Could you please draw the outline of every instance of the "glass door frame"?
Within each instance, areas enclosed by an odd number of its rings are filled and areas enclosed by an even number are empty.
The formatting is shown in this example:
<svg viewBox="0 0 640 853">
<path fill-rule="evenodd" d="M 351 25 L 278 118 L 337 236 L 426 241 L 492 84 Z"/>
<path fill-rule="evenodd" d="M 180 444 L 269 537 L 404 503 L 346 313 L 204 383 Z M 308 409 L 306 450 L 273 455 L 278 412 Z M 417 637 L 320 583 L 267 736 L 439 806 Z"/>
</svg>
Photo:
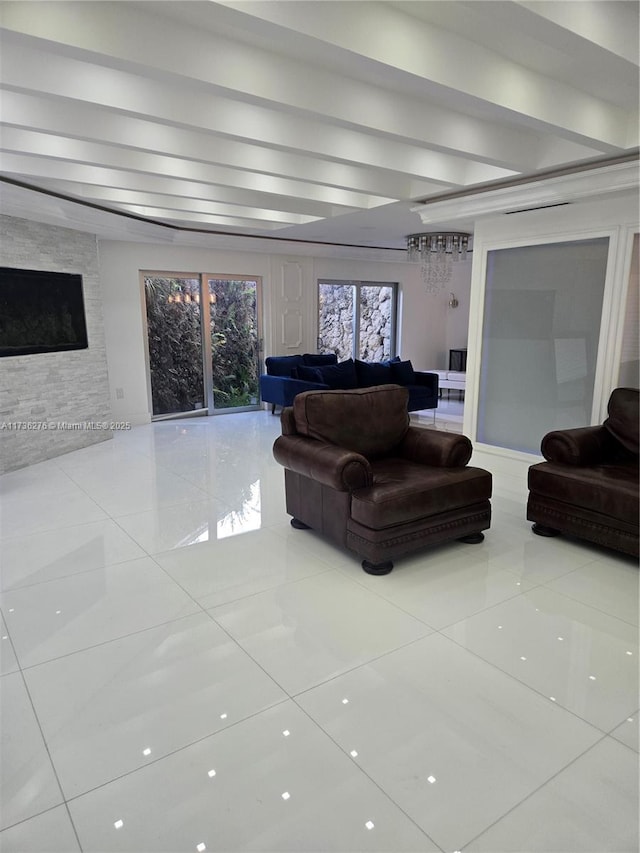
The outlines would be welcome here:
<svg viewBox="0 0 640 853">
<path fill-rule="evenodd" d="M 222 274 L 168 270 L 139 270 L 140 292 L 144 338 L 147 396 L 152 422 L 173 419 L 180 419 L 260 410 L 261 406 L 258 389 L 255 405 L 236 407 L 216 407 L 214 401 L 212 351 L 210 329 L 211 321 L 210 304 L 208 296 L 208 281 L 256 281 L 256 329 L 257 337 L 256 368 L 259 375 L 260 360 L 263 349 L 262 276 L 234 274 Z M 202 367 L 203 373 L 203 391 L 204 407 L 191 411 L 157 414 L 153 414 L 153 404 L 149 339 L 146 305 L 145 279 L 150 277 L 184 279 L 197 279 L 200 283 L 200 319 Z"/>
</svg>

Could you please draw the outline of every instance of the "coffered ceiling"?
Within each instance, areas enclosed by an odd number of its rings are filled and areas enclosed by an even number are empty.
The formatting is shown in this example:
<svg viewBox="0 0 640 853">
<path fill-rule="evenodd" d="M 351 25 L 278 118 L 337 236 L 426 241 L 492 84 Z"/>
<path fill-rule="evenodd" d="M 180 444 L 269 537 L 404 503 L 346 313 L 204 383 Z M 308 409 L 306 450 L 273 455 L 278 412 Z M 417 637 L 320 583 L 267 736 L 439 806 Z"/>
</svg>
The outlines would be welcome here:
<svg viewBox="0 0 640 853">
<path fill-rule="evenodd" d="M 638 3 L 629 1 L 502 0 L 381 2 L 330 0 L 214 2 L 12 2 L 2 3 L 0 175 L 12 182 L 2 185 L 2 211 L 89 229 L 110 237 L 137 233 L 184 235 L 205 231 L 395 248 L 403 247 L 405 234 L 423 229 L 415 205 L 502 182 L 630 153 L 638 147 Z M 188 231 L 144 225 L 146 219 Z M 114 217 L 111 210 L 136 218 Z"/>
</svg>

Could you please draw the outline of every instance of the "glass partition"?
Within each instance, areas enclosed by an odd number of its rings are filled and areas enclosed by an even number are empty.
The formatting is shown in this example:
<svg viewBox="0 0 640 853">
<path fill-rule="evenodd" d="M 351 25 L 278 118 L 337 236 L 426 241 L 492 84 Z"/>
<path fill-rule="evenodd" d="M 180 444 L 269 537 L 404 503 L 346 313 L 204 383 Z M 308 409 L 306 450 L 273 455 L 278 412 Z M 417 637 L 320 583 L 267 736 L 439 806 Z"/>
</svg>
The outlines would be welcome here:
<svg viewBox="0 0 640 853">
<path fill-rule="evenodd" d="M 590 424 L 604 289 L 609 238 L 585 240 L 496 250 L 487 252 L 487 265 L 479 395 L 477 441 L 485 444 L 538 454 L 542 437 L 552 429 L 584 426 Z"/>
</svg>

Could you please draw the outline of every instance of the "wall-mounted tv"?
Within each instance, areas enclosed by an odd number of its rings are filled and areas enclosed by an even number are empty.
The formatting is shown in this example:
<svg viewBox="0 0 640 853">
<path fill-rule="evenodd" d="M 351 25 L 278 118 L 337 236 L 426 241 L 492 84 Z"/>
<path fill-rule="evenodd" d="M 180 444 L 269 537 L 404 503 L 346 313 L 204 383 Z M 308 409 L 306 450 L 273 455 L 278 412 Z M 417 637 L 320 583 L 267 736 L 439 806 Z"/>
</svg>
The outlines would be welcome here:
<svg viewBox="0 0 640 853">
<path fill-rule="evenodd" d="M 83 349 L 88 347 L 88 343 L 83 294 L 82 276 L 78 274 L 0 267 L 0 357 Z"/>
</svg>

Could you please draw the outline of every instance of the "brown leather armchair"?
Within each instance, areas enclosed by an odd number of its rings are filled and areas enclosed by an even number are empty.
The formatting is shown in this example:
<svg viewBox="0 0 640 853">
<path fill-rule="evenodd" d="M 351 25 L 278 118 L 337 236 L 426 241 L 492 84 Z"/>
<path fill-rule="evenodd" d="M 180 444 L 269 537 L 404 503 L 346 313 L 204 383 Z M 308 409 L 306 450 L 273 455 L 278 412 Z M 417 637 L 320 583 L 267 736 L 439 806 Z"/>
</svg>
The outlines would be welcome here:
<svg viewBox="0 0 640 853">
<path fill-rule="evenodd" d="M 409 423 L 406 389 L 395 384 L 348 391 L 311 391 L 300 394 L 281 414 L 282 432 L 274 444 L 274 457 L 285 467 L 286 507 L 295 528 L 313 528 L 335 543 L 363 556 L 362 569 L 371 574 L 386 574 L 393 569 L 392 559 L 432 544 L 454 539 L 472 543 L 483 541 L 482 531 L 490 527 L 492 478 L 490 472 L 467 466 L 473 450 L 468 437 L 412 427 Z"/>
<path fill-rule="evenodd" d="M 639 555 L 639 390 L 630 388 L 617 388 L 612 392 L 608 404 L 608 416 L 603 425 L 553 431 L 542 439 L 541 452 L 547 461 L 531 466 L 528 475 L 529 494 L 527 508 L 527 519 L 535 522 L 532 529 L 537 535 L 554 536 L 562 532 L 635 556 Z"/>
</svg>

